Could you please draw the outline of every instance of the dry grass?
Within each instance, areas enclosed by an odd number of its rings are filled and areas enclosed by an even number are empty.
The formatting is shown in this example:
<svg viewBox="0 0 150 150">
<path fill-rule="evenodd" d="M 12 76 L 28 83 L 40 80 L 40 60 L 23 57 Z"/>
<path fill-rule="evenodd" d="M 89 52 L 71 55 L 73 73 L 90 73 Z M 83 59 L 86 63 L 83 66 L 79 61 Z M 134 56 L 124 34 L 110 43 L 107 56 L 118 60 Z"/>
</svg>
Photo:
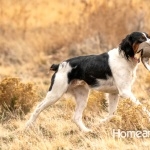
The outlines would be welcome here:
<svg viewBox="0 0 150 150">
<path fill-rule="evenodd" d="M 68 57 L 83 54 L 96 53 L 106 51 L 112 47 L 116 47 L 123 37 L 134 30 L 150 32 L 150 13 L 149 9 L 150 5 L 149 1 L 145 0 L 128 0 L 124 1 L 114 0 L 107 1 L 101 0 L 87 0 L 83 1 L 79 0 L 70 0 L 66 1 L 58 0 L 32 0 L 30 3 L 25 0 L 6 0 L 0 0 L 0 90 L 0 102 L 5 102 L 9 108 L 10 103 L 15 94 L 19 97 L 16 102 L 13 109 L 20 109 L 25 103 L 31 113 L 35 106 L 34 102 L 37 102 L 39 97 L 42 99 L 47 91 L 51 74 L 47 74 L 50 64 L 64 60 Z M 99 123 L 100 119 L 107 115 L 107 105 L 105 96 L 101 93 L 92 90 L 88 105 L 84 113 L 83 119 L 86 125 L 92 129 L 94 133 L 82 133 L 75 124 L 71 120 L 75 105 L 71 97 L 67 96 L 57 103 L 43 112 L 37 120 L 36 125 L 32 130 L 23 131 L 24 126 L 30 114 L 23 115 L 15 114 L 11 111 L 7 111 L 7 119 L 4 119 L 3 112 L 0 115 L 0 150 L 29 149 L 45 150 L 49 149 L 56 150 L 70 150 L 77 149 L 81 150 L 85 149 L 94 150 L 105 149 L 111 150 L 122 149 L 126 150 L 129 149 L 133 150 L 138 149 L 150 149 L 149 138 L 144 138 L 122 139 L 113 138 L 112 133 L 113 128 L 118 128 L 126 130 L 141 130 L 146 129 L 150 130 L 150 126 L 148 120 L 147 115 L 143 113 L 140 107 L 136 107 L 128 100 L 120 100 L 116 116 L 109 122 L 103 125 Z M 137 80 L 134 85 L 133 90 L 137 98 L 150 110 L 150 75 L 141 64 L 138 70 Z M 7 84 L 7 90 L 3 90 Z M 38 86 L 38 90 L 34 91 Z"/>
<path fill-rule="evenodd" d="M 119 105 L 116 117 L 106 124 L 100 125 L 99 122 L 100 117 L 103 117 L 106 112 L 101 110 L 99 106 L 101 102 L 96 99 L 90 99 L 96 102 L 88 106 L 84 114 L 84 119 L 85 124 L 93 130 L 93 133 L 82 133 L 71 120 L 72 115 L 72 111 L 74 108 L 74 104 L 70 99 L 63 99 L 55 105 L 49 108 L 42 113 L 38 119 L 36 126 L 32 130 L 24 131 L 22 130 L 24 126 L 26 119 L 24 120 L 15 119 L 11 119 L 10 123 L 4 123 L 1 126 L 1 149 L 44 149 L 42 150 L 51 149 L 57 150 L 60 149 L 105 149 L 120 149 L 121 146 L 123 150 L 124 149 L 148 149 L 149 145 L 149 139 L 139 139 L 135 138 L 131 139 L 116 139 L 112 137 L 112 128 L 120 128 L 126 130 L 130 129 L 134 130 L 139 129 L 149 129 L 149 124 L 146 120 L 147 116 L 141 112 L 141 109 L 134 106 L 127 100 L 122 101 Z M 100 94 L 94 92 L 95 98 L 99 98 Z M 29 119 L 29 114 L 25 117 Z M 93 94 L 90 96 L 93 98 Z M 124 109 L 128 107 L 130 109 Z M 145 116 L 145 120 L 143 119 Z"/>
</svg>

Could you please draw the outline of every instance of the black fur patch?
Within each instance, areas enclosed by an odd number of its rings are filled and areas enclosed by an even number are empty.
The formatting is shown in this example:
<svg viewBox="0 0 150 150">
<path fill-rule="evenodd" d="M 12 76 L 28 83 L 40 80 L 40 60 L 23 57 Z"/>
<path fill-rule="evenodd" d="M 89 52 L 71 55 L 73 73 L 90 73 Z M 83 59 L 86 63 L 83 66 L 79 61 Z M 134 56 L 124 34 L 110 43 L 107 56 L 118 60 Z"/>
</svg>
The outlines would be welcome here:
<svg viewBox="0 0 150 150">
<path fill-rule="evenodd" d="M 73 68 L 71 72 L 68 73 L 68 82 L 69 82 L 75 79 L 83 80 L 89 85 L 92 87 L 94 87 L 98 85 L 97 79 L 104 79 L 106 80 L 108 76 L 112 76 L 112 73 L 108 63 L 109 56 L 108 53 L 104 53 L 100 55 L 99 55 L 79 56 L 79 57 L 72 58 L 66 61 L 71 65 L 72 69 Z"/>
<path fill-rule="evenodd" d="M 51 80 L 51 84 L 49 88 L 49 90 L 50 92 L 52 88 L 54 83 L 56 72 L 55 72 L 52 77 Z"/>
</svg>

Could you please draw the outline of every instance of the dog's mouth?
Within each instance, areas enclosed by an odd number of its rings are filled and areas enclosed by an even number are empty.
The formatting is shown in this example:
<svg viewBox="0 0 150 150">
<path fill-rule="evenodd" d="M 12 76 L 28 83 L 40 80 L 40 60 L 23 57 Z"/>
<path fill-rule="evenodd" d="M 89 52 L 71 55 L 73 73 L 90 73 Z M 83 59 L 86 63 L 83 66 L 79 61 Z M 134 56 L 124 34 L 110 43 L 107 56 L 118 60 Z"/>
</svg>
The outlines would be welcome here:
<svg viewBox="0 0 150 150">
<path fill-rule="evenodd" d="M 141 60 L 145 68 L 149 71 L 150 71 L 150 60 L 149 62 L 150 56 L 150 43 L 144 42 L 141 44 L 140 45 L 138 52 L 140 52 L 141 56 Z M 138 56 L 138 53 L 135 55 Z M 139 56 L 138 58 L 140 58 Z"/>
<path fill-rule="evenodd" d="M 135 53 L 137 54 L 134 55 L 134 60 L 138 63 L 139 63 L 143 54 L 143 49 L 139 49 L 141 50 L 137 50 L 139 51 Z"/>
<path fill-rule="evenodd" d="M 141 60 L 145 68 L 149 71 L 150 71 L 150 65 L 149 58 L 147 57 L 142 57 Z"/>
<path fill-rule="evenodd" d="M 150 60 L 149 62 L 150 56 L 150 46 L 148 43 L 148 46 L 143 49 L 143 51 L 142 55 L 141 60 L 145 68 L 149 71 L 150 71 Z"/>
</svg>

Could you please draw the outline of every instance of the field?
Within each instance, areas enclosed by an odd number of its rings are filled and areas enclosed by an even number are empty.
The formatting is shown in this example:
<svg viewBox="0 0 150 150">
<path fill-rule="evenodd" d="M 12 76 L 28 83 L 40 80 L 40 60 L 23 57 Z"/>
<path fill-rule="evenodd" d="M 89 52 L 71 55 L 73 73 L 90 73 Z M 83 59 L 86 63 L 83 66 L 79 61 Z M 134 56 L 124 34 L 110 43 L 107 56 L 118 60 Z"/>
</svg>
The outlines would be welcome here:
<svg viewBox="0 0 150 150">
<path fill-rule="evenodd" d="M 72 96 L 66 95 L 54 105 L 43 111 L 38 118 L 34 127 L 28 130 L 24 130 L 25 124 L 35 107 L 44 97 L 50 85 L 50 78 L 53 72 L 49 72 L 49 68 L 52 63 L 57 63 L 67 58 L 80 55 L 101 53 L 117 46 L 126 35 L 134 31 L 144 31 L 150 34 L 150 3 L 146 0 L 125 0 L 127 1 L 113 0 L 106 1 L 104 0 L 68 0 L 64 1 L 60 0 L 34 0 L 30 1 L 22 0 L 0 0 L 0 150 L 75 150 L 121 150 L 146 150 L 150 149 L 150 133 L 148 138 L 121 138 L 113 137 L 113 129 L 120 129 L 125 131 L 129 130 L 150 131 L 150 125 L 148 116 L 143 112 L 141 108 L 134 105 L 128 100 L 124 99 L 120 99 L 116 115 L 111 121 L 105 124 L 100 124 L 100 119 L 104 118 L 107 114 L 107 96 L 97 91 L 91 91 L 87 108 L 85 110 L 83 120 L 87 126 L 94 131 L 90 133 L 84 133 L 79 130 L 72 120 L 75 104 Z M 133 87 L 133 91 L 136 96 L 147 109 L 150 110 L 150 74 L 141 63 L 137 71 L 137 78 Z"/>
</svg>

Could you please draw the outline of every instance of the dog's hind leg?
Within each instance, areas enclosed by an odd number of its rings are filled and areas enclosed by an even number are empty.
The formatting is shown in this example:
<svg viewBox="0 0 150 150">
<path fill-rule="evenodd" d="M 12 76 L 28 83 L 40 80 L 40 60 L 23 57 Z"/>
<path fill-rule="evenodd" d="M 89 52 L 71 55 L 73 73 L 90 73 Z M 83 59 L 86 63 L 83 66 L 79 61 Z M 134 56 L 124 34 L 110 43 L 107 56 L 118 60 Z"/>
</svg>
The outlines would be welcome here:
<svg viewBox="0 0 150 150">
<path fill-rule="evenodd" d="M 109 94 L 109 107 L 108 105 L 109 116 L 115 115 L 114 114 L 117 108 L 119 98 L 118 94 Z"/>
<path fill-rule="evenodd" d="M 91 131 L 91 130 L 87 128 L 84 124 L 82 120 L 82 115 L 84 110 L 87 105 L 88 95 L 89 95 L 89 91 L 88 87 L 84 86 L 80 85 L 82 86 L 78 86 L 72 90 L 72 92 L 75 97 L 76 104 L 75 113 L 73 117 L 73 120 L 76 124 L 82 131 L 87 132 Z"/>
<path fill-rule="evenodd" d="M 60 66 L 59 71 L 53 75 L 51 83 L 50 90 L 47 94 L 43 101 L 38 105 L 32 114 L 29 120 L 26 125 L 26 129 L 28 126 L 29 128 L 31 124 L 32 126 L 32 124 L 36 119 L 41 112 L 49 106 L 53 104 L 58 101 L 61 96 L 67 91 L 69 84 L 68 85 L 68 80 L 67 75 L 68 71 L 66 67 L 68 66 L 66 65 L 62 66 Z"/>
<path fill-rule="evenodd" d="M 103 123 L 108 121 L 113 118 L 115 112 L 117 108 L 119 98 L 118 94 L 110 94 L 108 95 L 109 103 L 108 107 L 109 115 L 105 118 L 100 120 L 102 121 L 99 122 Z"/>
</svg>

